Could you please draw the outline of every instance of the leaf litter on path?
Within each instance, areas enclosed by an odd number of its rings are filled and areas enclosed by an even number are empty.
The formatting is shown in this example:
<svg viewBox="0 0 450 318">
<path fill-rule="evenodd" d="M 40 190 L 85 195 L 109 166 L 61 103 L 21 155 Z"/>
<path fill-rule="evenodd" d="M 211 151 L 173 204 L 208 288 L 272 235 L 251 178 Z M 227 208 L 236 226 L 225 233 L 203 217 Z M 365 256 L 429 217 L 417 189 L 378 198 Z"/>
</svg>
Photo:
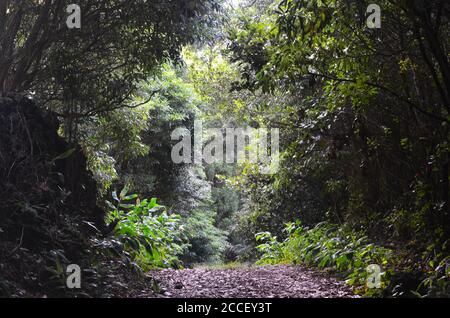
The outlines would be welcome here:
<svg viewBox="0 0 450 318">
<path fill-rule="evenodd" d="M 159 283 L 162 293 L 157 297 L 191 298 L 317 298 L 357 297 L 352 293 L 352 289 L 343 282 L 323 273 L 314 271 L 297 266 L 277 265 L 275 266 L 247 267 L 228 269 L 216 269 L 200 268 L 176 270 L 172 269 L 155 270 L 150 273 Z M 139 296 L 145 298 L 145 292 Z M 154 297 L 154 293 L 149 293 L 149 294 Z"/>
</svg>

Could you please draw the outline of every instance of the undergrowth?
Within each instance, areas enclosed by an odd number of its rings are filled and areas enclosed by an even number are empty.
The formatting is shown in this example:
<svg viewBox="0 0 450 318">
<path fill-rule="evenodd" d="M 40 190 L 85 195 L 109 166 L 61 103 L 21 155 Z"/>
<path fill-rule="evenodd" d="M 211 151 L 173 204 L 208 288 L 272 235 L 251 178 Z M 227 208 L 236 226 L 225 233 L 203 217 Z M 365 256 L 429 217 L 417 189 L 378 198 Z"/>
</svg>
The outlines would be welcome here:
<svg viewBox="0 0 450 318">
<path fill-rule="evenodd" d="M 321 269 L 328 269 L 345 277 L 347 283 L 355 287 L 355 292 L 362 294 L 375 296 L 381 294 L 382 290 L 387 287 L 392 271 L 389 266 L 392 255 L 391 250 L 371 244 L 367 237 L 362 234 L 327 223 L 320 223 L 310 229 L 303 227 L 298 220 L 296 223 L 288 223 L 284 230 L 288 237 L 281 242 L 269 232 L 263 232 L 256 234 L 256 240 L 261 243 L 257 248 L 263 254 L 256 264 L 278 264 L 282 263 L 297 264 L 303 264 Z"/>
<path fill-rule="evenodd" d="M 178 214 L 168 214 L 164 206 L 157 204 L 157 198 L 140 200 L 136 194 L 127 195 L 127 188 L 125 188 L 118 194 L 113 191 L 114 204 L 108 201 L 107 203 L 111 210 L 107 216 L 106 220 L 107 224 L 114 225 L 114 234 L 123 242 L 125 249 L 130 255 L 133 260 L 144 270 L 152 268 L 165 267 L 180 267 L 180 262 L 178 257 L 186 246 L 181 238 L 181 227 L 178 225 L 181 218 Z"/>
</svg>

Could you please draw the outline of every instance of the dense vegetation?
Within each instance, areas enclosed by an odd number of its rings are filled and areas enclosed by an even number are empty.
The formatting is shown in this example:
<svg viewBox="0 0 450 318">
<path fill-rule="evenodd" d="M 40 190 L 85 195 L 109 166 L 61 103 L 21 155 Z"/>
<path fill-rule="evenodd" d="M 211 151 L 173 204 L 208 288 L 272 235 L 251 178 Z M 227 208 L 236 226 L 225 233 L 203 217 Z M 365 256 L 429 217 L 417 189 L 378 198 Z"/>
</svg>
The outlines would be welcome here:
<svg viewBox="0 0 450 318">
<path fill-rule="evenodd" d="M 311 225 L 321 221 L 328 221 L 344 226 L 349 226 L 358 231 L 362 229 L 375 241 L 394 250 L 397 255 L 409 254 L 409 264 L 399 264 L 402 269 L 437 272 L 444 290 L 448 267 L 447 263 L 449 230 L 448 111 L 448 38 L 448 6 L 441 1 L 427 2 L 386 1 L 378 4 L 383 8 L 383 26 L 379 29 L 370 29 L 364 26 L 367 3 L 339 1 L 281 1 L 278 6 L 263 11 L 257 21 L 244 18 L 236 31 L 232 32 L 230 49 L 233 60 L 239 62 L 244 77 L 239 86 L 271 92 L 280 90 L 291 93 L 292 99 L 282 111 L 284 115 L 273 122 L 285 126 L 281 171 L 270 180 L 255 176 L 260 184 L 252 194 L 258 197 L 256 226 L 279 234 L 285 220 L 301 219 L 304 224 Z M 265 225 L 257 218 L 269 220 Z"/>
<path fill-rule="evenodd" d="M 2 129 L 0 149 L 1 166 L 0 209 L 0 254 L 24 259 L 28 249 L 41 256 L 47 270 L 35 273 L 39 278 L 54 273 L 54 285 L 61 279 L 61 262 L 104 265 L 112 258 L 120 259 L 124 266 L 140 272 L 162 267 L 176 268 L 232 262 L 266 264 L 298 264 L 332 271 L 363 294 L 378 296 L 450 296 L 449 126 L 450 122 L 450 7 L 446 0 L 426 1 L 380 0 L 382 28 L 370 28 L 367 23 L 369 1 L 337 0 L 218 1 L 214 0 L 133 1 L 80 1 L 82 28 L 67 29 L 63 10 L 71 1 L 38 1 L 0 1 L 0 86 L 5 99 L 0 106 Z M 261 163 L 244 160 L 233 162 L 201 162 L 176 164 L 171 156 L 175 143 L 171 132 L 182 126 L 192 131 L 199 119 L 205 128 L 280 128 L 280 149 L 278 172 L 264 174 Z M 35 104 L 53 119 L 45 126 L 49 136 L 37 135 L 36 115 L 10 109 L 29 103 Z M 18 295 L 14 288 L 29 290 L 26 283 L 14 284 L 16 273 L 1 273 L 0 293 Z M 66 242 L 93 236 L 82 247 L 89 255 L 78 255 Z M 366 284 L 375 264 L 381 268 L 381 283 L 374 288 Z M 17 142 L 6 127 L 10 122 L 19 128 Z M 42 147 L 46 139 L 61 138 L 57 147 Z M 29 98 L 14 104 L 11 92 Z M 34 219 L 40 219 L 38 229 L 27 233 Z M 89 234 L 77 228 L 82 222 L 94 232 Z M 12 272 L 13 263 L 2 262 L 0 266 Z M 205 134 L 203 147 L 213 138 Z M 3 155 L 13 149 L 12 160 Z M 71 226 L 62 224 L 68 214 Z"/>
</svg>

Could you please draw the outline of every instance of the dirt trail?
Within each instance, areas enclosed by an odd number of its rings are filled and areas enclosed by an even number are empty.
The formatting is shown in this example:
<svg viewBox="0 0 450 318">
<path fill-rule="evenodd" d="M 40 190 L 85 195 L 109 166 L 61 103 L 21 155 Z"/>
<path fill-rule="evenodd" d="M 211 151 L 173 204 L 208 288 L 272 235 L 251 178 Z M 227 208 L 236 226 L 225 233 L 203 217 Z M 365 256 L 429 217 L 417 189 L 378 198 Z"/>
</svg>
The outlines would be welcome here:
<svg viewBox="0 0 450 318">
<path fill-rule="evenodd" d="M 321 297 L 355 297 L 349 287 L 343 282 L 319 273 L 299 267 L 281 265 L 277 266 L 271 266 L 229 269 L 214 269 L 200 268 L 179 270 L 167 269 L 152 272 L 152 276 L 158 280 L 162 292 L 158 297 L 172 297 L 201 298 L 205 297 L 220 298 L 228 297 L 232 298 L 255 297 L 271 298 L 276 297 L 302 298 Z"/>
</svg>

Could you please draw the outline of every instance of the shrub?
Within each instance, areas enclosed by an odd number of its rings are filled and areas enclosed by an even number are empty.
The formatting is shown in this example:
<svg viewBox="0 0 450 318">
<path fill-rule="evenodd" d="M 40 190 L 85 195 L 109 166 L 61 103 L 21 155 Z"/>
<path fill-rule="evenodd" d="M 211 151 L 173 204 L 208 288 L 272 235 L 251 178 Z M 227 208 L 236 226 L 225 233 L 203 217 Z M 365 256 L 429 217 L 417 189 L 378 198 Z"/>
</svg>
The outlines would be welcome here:
<svg viewBox="0 0 450 318">
<path fill-rule="evenodd" d="M 125 248 L 139 265 L 145 269 L 156 267 L 176 267 L 180 266 L 178 256 L 183 251 L 184 247 L 182 240 L 180 238 L 181 230 L 179 226 L 180 215 L 175 214 L 168 214 L 165 207 L 157 204 L 156 198 L 152 198 L 149 202 L 147 199 L 141 201 L 136 194 L 128 195 L 125 187 L 118 196 L 117 192 L 113 192 L 113 198 L 116 204 L 106 201 L 111 210 L 107 216 L 107 224 L 115 224 L 114 229 L 115 235 L 119 237 L 124 244 Z"/>
<path fill-rule="evenodd" d="M 328 268 L 344 275 L 348 284 L 358 286 L 358 291 L 373 294 L 374 290 L 369 290 L 365 285 L 370 274 L 369 265 L 376 264 L 386 269 L 392 252 L 385 248 L 370 243 L 365 235 L 327 223 L 319 223 L 314 228 L 308 229 L 301 227 L 299 220 L 295 223 L 288 223 L 285 229 L 287 237 L 283 242 L 279 242 L 275 236 L 268 232 L 264 232 L 256 234 L 256 240 L 263 243 L 256 247 L 263 254 L 257 264 L 272 264 L 281 263 L 304 264 L 317 267 L 321 269 Z M 381 273 L 380 290 L 386 286 L 390 275 L 390 269 Z"/>
<path fill-rule="evenodd" d="M 441 252 L 437 252 L 437 254 L 433 258 L 428 261 L 425 277 L 417 289 L 424 289 L 425 293 L 420 293 L 417 291 L 414 292 L 415 295 L 422 298 L 429 297 L 435 298 L 442 297 L 448 298 L 450 294 L 450 256 L 447 255 Z M 448 241 L 443 244 L 443 248 L 449 242 Z"/>
<path fill-rule="evenodd" d="M 223 261 L 224 253 L 229 245 L 227 241 L 227 232 L 219 229 L 214 226 L 214 212 L 212 211 L 199 209 L 191 212 L 190 215 L 183 219 L 183 226 L 185 229 L 184 233 L 187 241 L 189 242 L 189 247 L 182 257 L 183 261 L 187 264 L 202 263 L 219 263 Z"/>
</svg>

